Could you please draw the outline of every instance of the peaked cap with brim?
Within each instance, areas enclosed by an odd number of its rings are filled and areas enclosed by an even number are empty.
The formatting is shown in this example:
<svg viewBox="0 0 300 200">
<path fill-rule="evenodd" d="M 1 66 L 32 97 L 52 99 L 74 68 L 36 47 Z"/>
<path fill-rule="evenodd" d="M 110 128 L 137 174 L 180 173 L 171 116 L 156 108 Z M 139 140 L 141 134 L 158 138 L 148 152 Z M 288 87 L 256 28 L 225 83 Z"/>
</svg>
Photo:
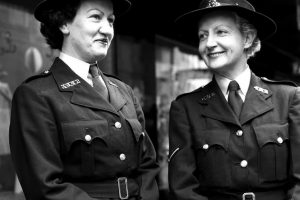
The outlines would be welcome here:
<svg viewBox="0 0 300 200">
<path fill-rule="evenodd" d="M 206 14 L 212 11 L 221 10 L 227 10 L 236 12 L 240 16 L 248 20 L 252 24 L 254 25 L 258 32 L 258 36 L 260 40 L 264 40 L 270 37 L 276 32 L 277 28 L 276 23 L 269 17 L 261 13 L 257 12 L 253 6 L 249 2 L 245 0 L 202 0 L 198 8 L 190 11 L 181 15 L 177 19 L 176 17 L 175 23 L 176 27 L 180 27 L 183 31 L 187 32 L 189 26 L 194 25 L 194 29 L 198 23 L 201 18 Z"/>
</svg>

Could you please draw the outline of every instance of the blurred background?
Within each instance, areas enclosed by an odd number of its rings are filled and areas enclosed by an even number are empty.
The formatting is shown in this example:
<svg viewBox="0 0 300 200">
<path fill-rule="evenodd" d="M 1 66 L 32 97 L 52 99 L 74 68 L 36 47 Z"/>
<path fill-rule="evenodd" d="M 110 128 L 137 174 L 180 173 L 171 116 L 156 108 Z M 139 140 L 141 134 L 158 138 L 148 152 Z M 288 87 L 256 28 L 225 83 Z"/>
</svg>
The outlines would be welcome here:
<svg viewBox="0 0 300 200">
<path fill-rule="evenodd" d="M 168 134 L 168 118 L 170 103 L 179 94 L 193 90 L 205 84 L 211 80 L 211 75 L 199 57 L 197 51 L 197 37 L 183 37 L 178 34 L 179 30 L 174 26 L 173 22 L 176 17 L 185 12 L 197 7 L 199 0 L 180 1 L 176 0 L 132 0 L 132 11 L 116 21 L 116 35 L 107 57 L 101 64 L 102 70 L 115 75 L 130 85 L 141 102 L 146 118 L 146 128 L 156 148 L 161 169 L 158 179 L 161 193 L 161 199 L 167 199 L 168 184 L 167 180 Z M 17 86 L 29 76 L 40 73 L 49 68 L 53 60 L 58 54 L 47 46 L 39 31 L 39 24 L 32 16 L 34 6 L 42 0 L 0 0 L 0 200 L 24 199 L 22 189 L 18 183 L 10 157 L 8 138 L 8 129 L 10 121 L 10 111 L 12 95 Z M 262 49 L 255 57 L 250 59 L 249 64 L 251 68 L 257 75 L 277 80 L 289 80 L 300 84 L 300 0 L 249 0 L 257 10 L 271 17 L 277 22 L 278 28 L 277 34 L 262 43 Z"/>
</svg>

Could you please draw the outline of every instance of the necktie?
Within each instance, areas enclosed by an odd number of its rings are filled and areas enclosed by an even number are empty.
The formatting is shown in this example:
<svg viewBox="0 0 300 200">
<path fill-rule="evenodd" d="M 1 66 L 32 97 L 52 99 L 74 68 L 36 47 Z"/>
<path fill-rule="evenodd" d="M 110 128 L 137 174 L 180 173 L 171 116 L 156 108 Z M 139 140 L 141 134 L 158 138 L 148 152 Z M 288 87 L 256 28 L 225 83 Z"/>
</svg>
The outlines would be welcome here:
<svg viewBox="0 0 300 200">
<path fill-rule="evenodd" d="M 229 84 L 228 88 L 229 92 L 228 98 L 228 102 L 232 109 L 235 113 L 238 118 L 240 114 L 242 108 L 243 102 L 238 92 L 239 88 L 240 90 L 239 84 L 235 81 L 231 81 Z"/>
<path fill-rule="evenodd" d="M 92 64 L 91 66 L 90 64 L 89 73 L 90 73 L 92 77 L 93 87 L 97 92 L 107 100 L 108 100 L 108 91 L 104 83 L 101 82 L 99 73 L 99 69 L 97 65 L 98 64 Z"/>
</svg>

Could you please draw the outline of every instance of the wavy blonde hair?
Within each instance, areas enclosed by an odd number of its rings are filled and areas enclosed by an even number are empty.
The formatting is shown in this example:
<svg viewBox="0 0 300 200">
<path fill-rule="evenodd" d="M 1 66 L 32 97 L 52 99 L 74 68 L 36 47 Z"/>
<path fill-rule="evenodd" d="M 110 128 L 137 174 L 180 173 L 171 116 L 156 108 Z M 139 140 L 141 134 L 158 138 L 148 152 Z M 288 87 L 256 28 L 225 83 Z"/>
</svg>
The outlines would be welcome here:
<svg viewBox="0 0 300 200">
<path fill-rule="evenodd" d="M 261 47 L 261 42 L 257 34 L 257 30 L 254 25 L 249 22 L 249 21 L 235 13 L 234 15 L 236 20 L 236 22 L 241 32 L 245 37 L 248 33 L 253 32 L 255 33 L 255 37 L 253 41 L 251 46 L 245 49 L 244 50 L 247 56 L 247 58 L 254 57 L 256 53 L 260 51 Z"/>
</svg>

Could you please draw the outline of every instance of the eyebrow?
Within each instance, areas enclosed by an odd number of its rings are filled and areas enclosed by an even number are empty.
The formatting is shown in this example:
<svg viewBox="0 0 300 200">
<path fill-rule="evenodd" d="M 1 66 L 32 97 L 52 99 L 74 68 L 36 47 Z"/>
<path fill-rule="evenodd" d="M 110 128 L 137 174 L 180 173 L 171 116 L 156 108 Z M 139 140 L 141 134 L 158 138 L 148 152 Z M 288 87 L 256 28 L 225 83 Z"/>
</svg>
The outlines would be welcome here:
<svg viewBox="0 0 300 200">
<path fill-rule="evenodd" d="M 222 24 L 218 25 L 214 28 L 225 27 L 230 28 L 230 26 Z"/>
<path fill-rule="evenodd" d="M 104 12 L 96 8 L 92 8 L 88 10 L 87 11 L 87 12 L 94 11 L 95 10 L 100 12 L 104 14 Z"/>
<path fill-rule="evenodd" d="M 200 30 L 199 29 L 198 34 L 203 33 L 209 32 L 206 30 Z"/>
<path fill-rule="evenodd" d="M 214 30 L 220 28 L 224 28 L 222 27 L 232 29 L 230 26 L 222 24 L 220 24 L 213 27 Z M 208 30 L 201 28 L 199 28 L 198 32 L 202 31 L 205 32 Z"/>
<path fill-rule="evenodd" d="M 91 11 L 95 11 L 93 10 L 99 11 L 102 15 L 106 14 L 101 10 L 100 10 L 97 8 L 92 8 L 88 10 L 87 9 L 87 13 Z M 112 13 L 107 16 L 115 16 L 113 12 Z"/>
</svg>

